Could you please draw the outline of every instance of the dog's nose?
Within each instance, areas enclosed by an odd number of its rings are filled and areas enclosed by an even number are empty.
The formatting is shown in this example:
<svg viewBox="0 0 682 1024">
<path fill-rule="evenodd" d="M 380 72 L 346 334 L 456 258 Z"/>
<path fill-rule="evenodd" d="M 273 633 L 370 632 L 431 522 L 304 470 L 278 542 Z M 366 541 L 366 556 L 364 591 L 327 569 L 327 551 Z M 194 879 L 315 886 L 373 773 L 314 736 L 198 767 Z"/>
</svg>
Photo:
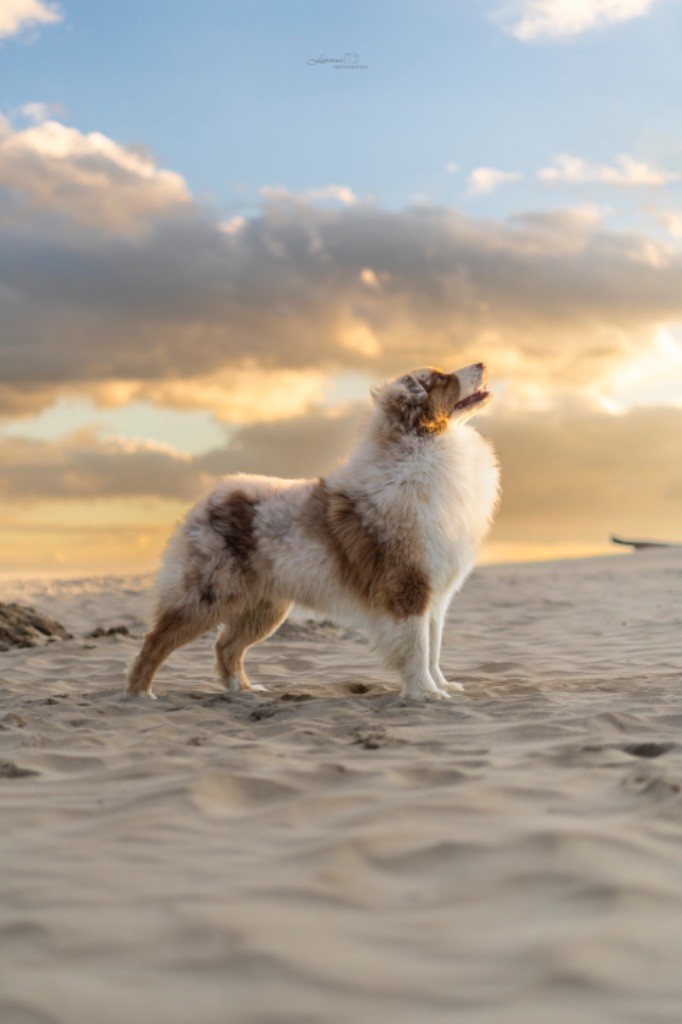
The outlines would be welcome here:
<svg viewBox="0 0 682 1024">
<path fill-rule="evenodd" d="M 480 363 L 475 364 L 480 374 L 481 379 L 481 383 L 484 384 L 487 382 L 487 370 L 486 365 L 482 362 L 478 362 Z"/>
</svg>

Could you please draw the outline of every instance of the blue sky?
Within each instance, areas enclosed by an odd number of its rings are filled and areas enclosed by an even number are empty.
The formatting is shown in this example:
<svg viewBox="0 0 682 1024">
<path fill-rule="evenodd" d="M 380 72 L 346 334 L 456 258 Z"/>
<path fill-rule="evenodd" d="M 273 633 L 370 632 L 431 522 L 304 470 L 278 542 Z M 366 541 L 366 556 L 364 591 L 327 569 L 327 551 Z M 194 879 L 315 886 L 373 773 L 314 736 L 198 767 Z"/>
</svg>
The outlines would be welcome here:
<svg viewBox="0 0 682 1024">
<path fill-rule="evenodd" d="M 679 535 L 682 446 L 682 8 L 680 0 L 444 0 L 425 2 L 122 2 L 104 5 L 74 0 L 3 0 L 0 20 L 0 568 L 151 566 L 174 518 L 217 474 L 236 471 L 316 475 L 346 453 L 367 410 L 369 385 L 419 363 L 453 367 L 483 358 L 489 363 L 497 401 L 480 422 L 500 449 L 507 488 L 490 557 L 533 557 L 604 550 L 608 531 Z M 338 70 L 313 58 L 342 58 L 351 51 L 366 68 Z M 91 547 L 83 546 L 73 523 L 82 524 Z"/>
<path fill-rule="evenodd" d="M 233 2 L 92 4 L 74 0 L 63 5 L 64 21 L 30 33 L 31 43 L 6 41 L 2 48 L 3 106 L 11 111 L 32 100 L 62 104 L 70 122 L 84 132 L 100 131 L 121 142 L 147 145 L 163 165 L 183 173 L 195 195 L 212 197 L 223 209 L 253 209 L 259 187 L 280 185 L 297 192 L 336 183 L 395 208 L 420 198 L 430 202 L 463 204 L 475 211 L 497 215 L 528 207 L 547 207 L 565 199 L 567 190 L 540 188 L 535 181 L 509 184 L 487 196 L 468 196 L 466 174 L 482 164 L 532 177 L 558 153 L 574 153 L 607 165 L 620 153 L 682 171 L 682 147 L 678 128 L 682 90 L 681 9 L 677 3 L 660 3 L 649 15 L 565 39 L 523 42 L 506 33 L 491 19 L 496 5 L 478 0 L 426 2 Z M 309 57 L 342 55 L 355 50 L 369 70 L 345 73 L 306 64 Z M 599 199 L 599 188 L 581 191 Z M 449 174 L 445 166 L 455 163 L 460 171 Z M 626 197 L 618 196 L 619 206 L 630 208 Z"/>
</svg>

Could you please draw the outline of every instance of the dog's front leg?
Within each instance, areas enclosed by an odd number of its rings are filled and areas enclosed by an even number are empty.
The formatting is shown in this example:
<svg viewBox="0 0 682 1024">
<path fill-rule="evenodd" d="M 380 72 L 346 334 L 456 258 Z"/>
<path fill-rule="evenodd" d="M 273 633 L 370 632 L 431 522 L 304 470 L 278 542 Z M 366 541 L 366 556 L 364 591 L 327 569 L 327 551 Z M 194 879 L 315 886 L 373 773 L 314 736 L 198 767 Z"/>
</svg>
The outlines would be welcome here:
<svg viewBox="0 0 682 1024">
<path fill-rule="evenodd" d="M 460 683 L 448 681 L 443 674 L 439 665 L 445 616 L 447 611 L 447 601 L 435 606 L 431 610 L 429 621 L 429 633 L 430 637 L 429 654 L 429 667 L 432 678 L 439 688 L 452 691 L 463 691 L 464 687 Z"/>
<path fill-rule="evenodd" d="M 449 697 L 448 693 L 437 685 L 429 670 L 429 649 L 430 639 L 429 618 L 428 614 L 423 616 L 409 616 L 405 618 L 382 622 L 380 628 L 379 645 L 388 666 L 398 671 L 403 682 L 403 697 L 413 700 L 423 700 Z"/>
</svg>

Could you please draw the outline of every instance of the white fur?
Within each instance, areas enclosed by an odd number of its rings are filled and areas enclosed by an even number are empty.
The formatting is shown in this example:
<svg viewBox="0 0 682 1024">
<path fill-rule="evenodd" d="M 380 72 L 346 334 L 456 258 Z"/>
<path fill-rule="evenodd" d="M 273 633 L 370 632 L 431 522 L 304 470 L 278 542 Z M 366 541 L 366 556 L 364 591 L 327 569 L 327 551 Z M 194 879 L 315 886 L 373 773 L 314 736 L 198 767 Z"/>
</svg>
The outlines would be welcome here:
<svg viewBox="0 0 682 1024">
<path fill-rule="evenodd" d="M 187 607 L 197 599 L 185 591 L 189 550 L 221 598 L 234 586 L 235 567 L 225 552 L 224 540 L 207 524 L 208 510 L 238 490 L 257 503 L 255 573 L 244 602 L 269 602 L 275 609 L 271 633 L 294 602 L 365 631 L 387 667 L 397 669 L 402 677 L 404 696 L 411 699 L 441 698 L 460 685 L 446 682 L 438 664 L 444 619 L 449 603 L 473 567 L 480 542 L 489 528 L 498 497 L 498 467 L 491 445 L 464 421 L 474 410 L 454 415 L 444 432 L 425 438 L 406 432 L 386 445 L 386 409 L 382 397 L 401 384 L 398 380 L 376 395 L 376 406 L 352 458 L 325 477 L 327 489 L 351 494 L 371 533 L 399 544 L 407 559 L 416 559 L 427 578 L 431 594 L 427 613 L 399 618 L 378 607 L 368 607 L 342 579 L 337 564 L 325 543 L 306 528 L 304 510 L 318 482 L 240 475 L 229 477 L 193 508 L 168 546 L 159 578 L 159 609 Z M 474 393 L 485 370 L 479 365 L 457 372 L 462 394 Z M 232 671 L 222 674 L 229 688 L 249 687 L 245 676 Z M 409 390 L 408 404 L 419 393 L 418 374 L 403 386 Z M 151 678 L 144 688 L 151 695 Z M 221 621 L 230 622 L 230 612 Z"/>
</svg>

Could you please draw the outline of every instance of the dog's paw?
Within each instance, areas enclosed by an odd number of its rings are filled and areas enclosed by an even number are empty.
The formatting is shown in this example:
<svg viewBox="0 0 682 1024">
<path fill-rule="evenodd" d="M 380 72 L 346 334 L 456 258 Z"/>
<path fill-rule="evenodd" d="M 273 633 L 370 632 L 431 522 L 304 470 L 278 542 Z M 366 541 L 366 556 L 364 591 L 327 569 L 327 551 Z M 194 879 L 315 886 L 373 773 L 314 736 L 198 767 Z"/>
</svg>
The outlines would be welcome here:
<svg viewBox="0 0 682 1024">
<path fill-rule="evenodd" d="M 425 688 L 413 689 L 403 692 L 402 697 L 408 701 L 422 702 L 443 700 L 447 700 L 451 699 L 451 694 L 440 688 L 435 686 L 432 688 Z"/>
<path fill-rule="evenodd" d="M 267 693 L 268 691 L 267 687 L 261 684 L 250 684 L 249 688 L 251 692 Z"/>
<path fill-rule="evenodd" d="M 463 685 L 457 682 L 453 681 L 444 680 L 440 685 L 441 688 L 450 691 L 450 695 L 455 692 L 465 692 Z"/>
<path fill-rule="evenodd" d="M 437 667 L 431 670 L 436 685 L 439 689 L 447 691 L 451 693 L 458 692 L 464 692 L 464 687 L 459 683 L 447 680 L 440 669 Z"/>
<path fill-rule="evenodd" d="M 122 694 L 122 700 L 134 700 L 140 698 L 146 698 L 155 701 L 159 698 L 151 691 L 146 691 L 136 692 L 125 689 Z"/>
</svg>

